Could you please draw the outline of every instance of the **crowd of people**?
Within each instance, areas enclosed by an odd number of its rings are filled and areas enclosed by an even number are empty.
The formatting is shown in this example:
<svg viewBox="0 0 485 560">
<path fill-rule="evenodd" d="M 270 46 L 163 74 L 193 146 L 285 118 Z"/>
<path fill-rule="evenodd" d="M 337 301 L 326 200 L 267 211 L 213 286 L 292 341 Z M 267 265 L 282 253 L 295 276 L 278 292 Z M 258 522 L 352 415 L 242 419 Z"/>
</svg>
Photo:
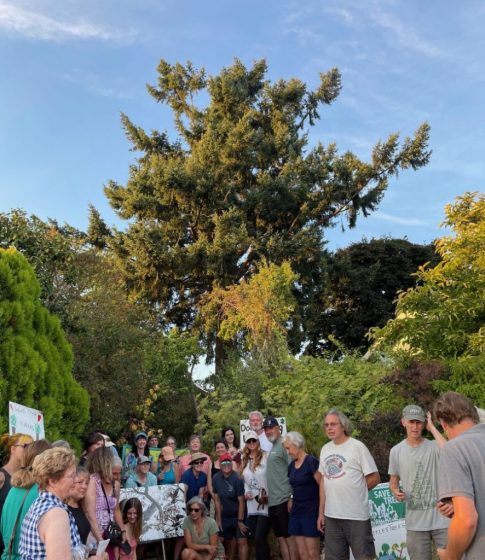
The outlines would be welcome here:
<svg viewBox="0 0 485 560">
<path fill-rule="evenodd" d="M 176 538 L 171 551 L 174 560 L 219 560 L 236 557 L 240 560 L 249 560 L 249 541 L 253 542 L 256 560 L 270 560 L 269 530 L 273 531 L 283 560 L 318 560 L 323 538 L 326 560 L 348 560 L 351 551 L 355 560 L 371 560 L 376 558 L 367 493 L 381 481 L 375 462 L 364 443 L 350 436 L 353 429 L 347 416 L 335 408 L 326 412 L 322 427 L 329 441 L 322 448 L 318 459 L 307 452 L 303 435 L 294 431 L 284 433 L 277 419 L 254 411 L 249 414 L 249 428 L 241 445 L 232 426 L 223 427 L 212 456 L 202 451 L 200 435 L 190 436 L 188 453 L 179 457 L 175 438 L 169 435 L 161 449 L 158 437 L 139 430 L 134 436 L 132 448 L 122 461 L 114 444 L 99 431 L 88 434 L 79 461 L 66 441 L 35 440 L 24 434 L 6 435 L 1 439 L 9 458 L 0 471 L 0 510 L 1 560 L 77 560 L 91 555 L 95 560 L 135 560 L 143 526 L 143 507 L 138 497 L 120 500 L 121 488 L 147 488 L 151 486 L 181 484 L 185 495 L 186 515 L 182 522 L 183 536 Z M 443 429 L 446 439 L 419 405 L 407 405 L 401 413 L 406 438 L 390 450 L 389 487 L 396 500 L 406 503 L 407 550 L 411 560 L 432 560 L 434 547 L 442 560 L 484 560 L 485 550 L 485 424 L 480 424 L 477 410 L 468 399 L 456 393 L 446 393 L 436 401 L 433 414 Z M 106 551 L 96 556 L 99 542 L 110 541 Z M 433 435 L 434 441 L 423 437 L 425 428 Z"/>
</svg>

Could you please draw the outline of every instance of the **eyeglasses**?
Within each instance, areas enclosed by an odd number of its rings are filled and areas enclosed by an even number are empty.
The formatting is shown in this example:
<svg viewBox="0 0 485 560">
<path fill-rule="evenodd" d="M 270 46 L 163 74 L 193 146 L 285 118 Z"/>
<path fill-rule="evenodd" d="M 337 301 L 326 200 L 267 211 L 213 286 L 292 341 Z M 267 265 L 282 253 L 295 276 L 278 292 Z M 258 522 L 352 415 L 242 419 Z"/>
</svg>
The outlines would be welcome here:
<svg viewBox="0 0 485 560">
<path fill-rule="evenodd" d="M 202 460 L 198 460 L 196 461 L 195 461 L 191 464 L 196 465 L 201 465 L 205 462 Z"/>
<path fill-rule="evenodd" d="M 189 512 L 199 512 L 202 510 L 199 508 L 194 508 L 190 507 L 189 510 Z"/>
<path fill-rule="evenodd" d="M 246 441 L 247 444 L 252 444 L 257 442 L 258 440 L 252 438 L 247 440 Z"/>
</svg>

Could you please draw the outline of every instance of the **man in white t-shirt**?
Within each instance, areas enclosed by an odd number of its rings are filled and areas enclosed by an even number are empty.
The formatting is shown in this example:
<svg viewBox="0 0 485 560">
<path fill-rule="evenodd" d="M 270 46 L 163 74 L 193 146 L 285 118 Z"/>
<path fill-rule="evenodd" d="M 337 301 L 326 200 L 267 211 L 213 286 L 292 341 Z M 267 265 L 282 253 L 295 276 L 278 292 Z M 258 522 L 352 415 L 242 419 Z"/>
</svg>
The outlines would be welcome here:
<svg viewBox="0 0 485 560">
<path fill-rule="evenodd" d="M 367 448 L 362 442 L 350 437 L 351 427 L 349 419 L 341 412 L 332 408 L 325 417 L 324 428 L 327 436 L 331 441 L 321 448 L 319 471 L 323 474 L 320 483 L 320 498 L 319 515 L 317 524 L 319 531 L 325 529 L 325 560 L 340 560 L 349 558 L 349 548 L 353 553 L 355 560 L 373 560 L 375 556 L 375 549 L 370 520 L 368 501 L 368 492 L 381 481 L 375 462 Z"/>
<path fill-rule="evenodd" d="M 423 437 L 423 432 L 426 422 L 426 417 L 422 408 L 415 404 L 404 407 L 401 422 L 406 431 L 406 438 L 391 449 L 389 462 L 390 490 L 398 501 L 406 501 L 406 515 L 405 519 L 407 548 L 411 560 L 432 560 L 433 554 L 433 542 L 437 548 L 446 548 L 449 520 L 440 513 L 437 508 L 438 500 L 437 493 L 437 472 L 440 446 L 444 446 L 445 440 L 430 422 L 427 428 L 434 434 L 437 441 L 431 441 Z"/>
<path fill-rule="evenodd" d="M 264 417 L 260 411 L 253 411 L 249 413 L 249 417 L 250 429 L 256 433 L 259 440 L 261 449 L 266 452 L 269 453 L 272 447 L 272 443 L 268 439 L 263 429 L 263 423 Z"/>
</svg>

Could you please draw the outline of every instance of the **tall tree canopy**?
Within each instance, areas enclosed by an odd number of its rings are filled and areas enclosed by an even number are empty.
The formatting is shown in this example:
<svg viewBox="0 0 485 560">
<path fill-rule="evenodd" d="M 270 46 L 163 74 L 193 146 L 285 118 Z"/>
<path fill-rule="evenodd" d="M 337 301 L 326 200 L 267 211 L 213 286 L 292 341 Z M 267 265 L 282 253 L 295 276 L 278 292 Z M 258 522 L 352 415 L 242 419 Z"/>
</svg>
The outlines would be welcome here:
<svg viewBox="0 0 485 560">
<path fill-rule="evenodd" d="M 311 318 L 308 319 L 306 332 L 309 342 L 305 352 L 313 355 L 335 349 L 335 343 L 341 343 L 345 348 L 365 352 L 371 343 L 367 336 L 370 327 L 382 327 L 394 314 L 395 300 L 399 291 L 403 291 L 416 285 L 417 281 L 415 274 L 419 267 L 429 263 L 433 266 L 438 262 L 439 258 L 432 244 L 424 245 L 414 244 L 405 239 L 373 239 L 353 244 L 328 256 L 328 277 L 316 299 L 321 303 L 313 307 Z"/>
<path fill-rule="evenodd" d="M 370 162 L 364 162 L 351 152 L 339 154 L 335 144 L 308 146 L 308 131 L 320 117 L 320 107 L 334 102 L 341 88 L 340 72 L 336 69 L 320 74 L 319 86 L 312 91 L 299 79 L 279 80 L 272 84 L 266 77 L 266 61 L 257 61 L 248 69 L 238 60 L 217 75 L 209 76 L 189 63 L 172 65 L 163 60 L 158 65 L 158 86 L 147 86 L 155 101 L 167 104 L 173 112 L 178 137 L 173 140 L 164 132 L 153 131 L 149 134 L 122 115 L 123 126 L 134 150 L 142 153 L 130 168 L 129 179 L 125 186 L 111 181 L 104 189 L 110 204 L 129 224 L 125 232 L 118 232 L 110 243 L 120 258 L 129 289 L 136 298 L 159 303 L 166 322 L 185 328 L 194 326 L 200 298 L 216 287 L 226 287 L 252 275 L 261 259 L 280 265 L 286 259 L 298 276 L 299 322 L 305 321 L 305 307 L 311 300 L 312 289 L 321 282 L 324 230 L 338 218 L 346 217 L 348 225 L 353 227 L 359 213 L 365 215 L 376 208 L 384 193 L 390 177 L 407 168 L 416 169 L 428 163 L 428 124 L 421 124 L 413 138 L 406 138 L 400 146 L 398 133 L 375 145 Z M 296 323 L 295 333 L 302 331 Z"/>
<path fill-rule="evenodd" d="M 0 249 L 0 409 L 7 410 L 9 400 L 42 410 L 45 417 L 47 436 L 52 439 L 63 437 L 74 443 L 79 440 L 88 419 L 89 404 L 87 392 L 72 377 L 73 360 L 72 351 L 61 327 L 60 321 L 43 306 L 39 299 L 40 287 L 33 270 L 23 255 L 13 249 Z M 5 419 L 0 419 L 0 430 L 4 431 L 7 427 Z"/>
</svg>

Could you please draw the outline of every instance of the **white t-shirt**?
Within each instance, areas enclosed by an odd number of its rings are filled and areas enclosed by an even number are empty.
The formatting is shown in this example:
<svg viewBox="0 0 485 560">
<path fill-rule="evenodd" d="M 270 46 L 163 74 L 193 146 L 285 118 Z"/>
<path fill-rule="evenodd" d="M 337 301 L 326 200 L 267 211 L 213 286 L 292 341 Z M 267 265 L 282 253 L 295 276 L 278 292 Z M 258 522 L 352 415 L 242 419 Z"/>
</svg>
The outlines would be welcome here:
<svg viewBox="0 0 485 560">
<path fill-rule="evenodd" d="M 273 445 L 268 439 L 263 430 L 258 436 L 258 437 L 260 444 L 261 449 L 267 453 L 271 451 Z"/>
<path fill-rule="evenodd" d="M 366 446 L 361 442 L 353 438 L 349 438 L 343 444 L 328 443 L 321 448 L 319 470 L 324 477 L 325 503 L 325 516 L 339 519 L 366 520 L 370 518 L 368 503 L 368 490 L 365 476 L 378 471 L 375 462 Z"/>
<path fill-rule="evenodd" d="M 244 487 L 245 493 L 250 492 L 253 496 L 253 498 L 259 495 L 261 488 L 263 488 L 267 491 L 266 467 L 267 461 L 267 457 L 264 453 L 261 463 L 258 466 L 254 472 L 250 468 L 251 463 L 250 461 L 243 471 Z M 263 506 L 259 506 L 258 502 L 254 499 L 246 501 L 248 515 L 268 515 L 268 508 L 267 504 Z"/>
</svg>

